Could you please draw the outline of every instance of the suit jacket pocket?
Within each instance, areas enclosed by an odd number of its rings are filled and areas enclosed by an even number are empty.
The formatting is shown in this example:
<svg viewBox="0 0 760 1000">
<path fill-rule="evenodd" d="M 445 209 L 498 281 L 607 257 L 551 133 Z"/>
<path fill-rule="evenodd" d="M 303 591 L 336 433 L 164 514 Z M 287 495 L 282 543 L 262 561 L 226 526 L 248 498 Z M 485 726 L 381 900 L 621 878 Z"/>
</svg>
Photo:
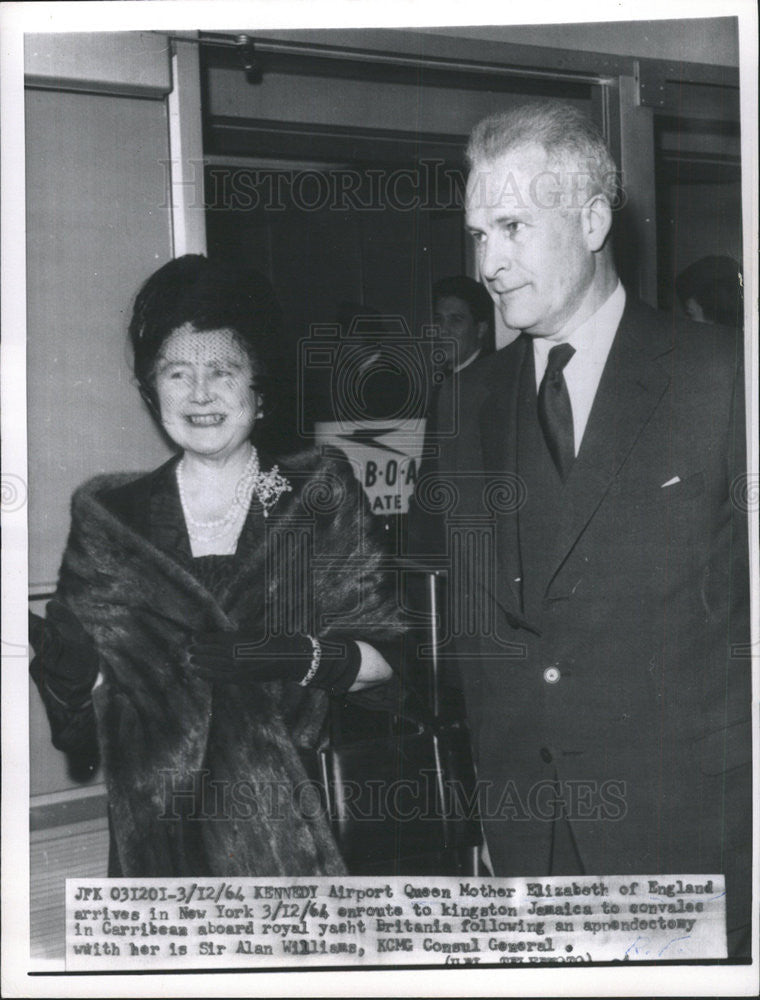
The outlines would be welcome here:
<svg viewBox="0 0 760 1000">
<path fill-rule="evenodd" d="M 615 495 L 626 498 L 637 507 L 648 507 L 654 505 L 677 503 L 697 497 L 705 492 L 705 479 L 704 474 L 701 470 L 671 485 L 627 484 L 621 481 L 615 484 L 611 492 Z"/>
</svg>

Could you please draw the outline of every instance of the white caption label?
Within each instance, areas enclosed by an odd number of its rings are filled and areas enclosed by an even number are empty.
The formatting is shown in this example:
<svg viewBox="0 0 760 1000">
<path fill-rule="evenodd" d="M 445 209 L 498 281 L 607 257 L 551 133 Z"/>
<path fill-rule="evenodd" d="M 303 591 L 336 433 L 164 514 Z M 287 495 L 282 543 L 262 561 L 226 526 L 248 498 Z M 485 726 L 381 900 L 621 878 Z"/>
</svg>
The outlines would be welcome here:
<svg viewBox="0 0 760 1000">
<path fill-rule="evenodd" d="M 608 961 L 715 959 L 726 957 L 724 877 L 645 875 L 540 879 L 409 878 L 133 879 L 66 879 L 66 968 L 71 971 L 227 967 L 279 967 L 340 965 L 498 965 Z"/>
</svg>

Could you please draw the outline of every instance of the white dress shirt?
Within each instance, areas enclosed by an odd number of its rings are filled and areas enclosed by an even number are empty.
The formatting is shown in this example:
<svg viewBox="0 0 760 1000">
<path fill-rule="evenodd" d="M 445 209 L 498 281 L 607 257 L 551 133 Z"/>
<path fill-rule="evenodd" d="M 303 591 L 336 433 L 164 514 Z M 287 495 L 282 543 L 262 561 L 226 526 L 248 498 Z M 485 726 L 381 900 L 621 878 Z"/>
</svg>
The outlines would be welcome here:
<svg viewBox="0 0 760 1000">
<path fill-rule="evenodd" d="M 570 324 L 555 334 L 546 337 L 534 336 L 533 343 L 536 385 L 538 391 L 546 369 L 549 351 L 559 343 L 568 343 L 575 349 L 575 353 L 564 368 L 564 375 L 572 407 L 575 454 L 578 454 L 602 373 L 625 307 L 626 296 L 622 285 L 619 281 L 614 291 L 600 307 L 585 321 L 574 329 Z"/>
</svg>

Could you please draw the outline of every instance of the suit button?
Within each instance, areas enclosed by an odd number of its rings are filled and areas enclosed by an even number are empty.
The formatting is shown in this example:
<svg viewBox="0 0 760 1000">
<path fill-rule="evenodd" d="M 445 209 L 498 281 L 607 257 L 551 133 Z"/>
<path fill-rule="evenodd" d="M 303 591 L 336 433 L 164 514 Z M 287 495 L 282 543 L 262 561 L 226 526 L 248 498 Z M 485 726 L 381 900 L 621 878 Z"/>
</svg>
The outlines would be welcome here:
<svg viewBox="0 0 760 1000">
<path fill-rule="evenodd" d="M 546 763 L 551 763 L 553 759 L 552 755 L 549 749 L 545 747 L 540 749 L 540 756 L 542 760 Z"/>
<path fill-rule="evenodd" d="M 561 674 L 557 667 L 552 666 L 545 669 L 543 673 L 543 679 L 548 684 L 555 684 L 560 680 Z"/>
</svg>

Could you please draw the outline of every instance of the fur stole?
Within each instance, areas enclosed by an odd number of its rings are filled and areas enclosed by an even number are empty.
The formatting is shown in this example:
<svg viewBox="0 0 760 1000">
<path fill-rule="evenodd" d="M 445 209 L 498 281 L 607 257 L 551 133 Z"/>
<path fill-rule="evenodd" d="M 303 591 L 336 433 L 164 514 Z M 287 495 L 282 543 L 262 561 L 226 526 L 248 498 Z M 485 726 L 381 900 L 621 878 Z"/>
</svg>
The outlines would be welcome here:
<svg viewBox="0 0 760 1000">
<path fill-rule="evenodd" d="M 109 797 L 112 831 L 124 876 L 223 875 L 337 875 L 346 871 L 314 788 L 309 784 L 297 750 L 316 744 L 323 726 L 328 700 L 324 692 L 278 682 L 248 686 L 210 685 L 187 669 L 182 654 L 193 631 L 256 628 L 264 635 L 281 630 L 381 640 L 400 634 L 400 616 L 395 591 L 383 571 L 381 550 L 370 538 L 370 515 L 360 487 L 344 463 L 309 452 L 281 469 L 293 486 L 261 521 L 260 542 L 234 578 L 223 609 L 188 571 L 109 511 L 101 495 L 136 478 L 128 475 L 100 476 L 79 488 L 72 501 L 72 526 L 60 573 L 58 596 L 71 608 L 95 642 L 101 656 L 104 681 L 93 694 Z"/>
</svg>

